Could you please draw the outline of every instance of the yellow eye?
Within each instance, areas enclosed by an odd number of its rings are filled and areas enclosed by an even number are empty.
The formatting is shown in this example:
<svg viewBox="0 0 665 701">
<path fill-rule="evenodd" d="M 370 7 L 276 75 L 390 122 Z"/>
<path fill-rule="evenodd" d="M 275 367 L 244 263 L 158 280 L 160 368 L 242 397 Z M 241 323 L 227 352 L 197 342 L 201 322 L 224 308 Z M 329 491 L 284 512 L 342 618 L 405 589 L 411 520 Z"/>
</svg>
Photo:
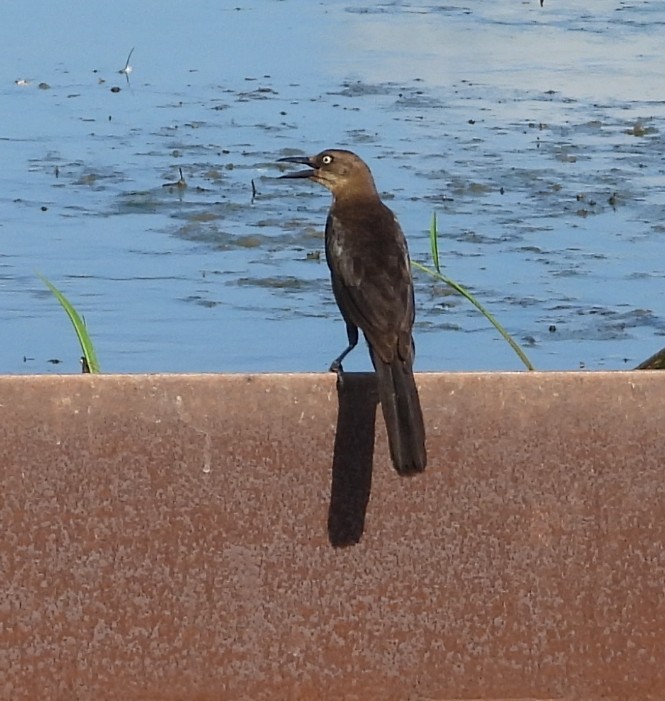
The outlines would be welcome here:
<svg viewBox="0 0 665 701">
<path fill-rule="evenodd" d="M 328 165 L 332 163 L 333 162 L 333 158 L 331 155 L 327 154 L 323 156 L 321 160 L 323 165 Z"/>
</svg>

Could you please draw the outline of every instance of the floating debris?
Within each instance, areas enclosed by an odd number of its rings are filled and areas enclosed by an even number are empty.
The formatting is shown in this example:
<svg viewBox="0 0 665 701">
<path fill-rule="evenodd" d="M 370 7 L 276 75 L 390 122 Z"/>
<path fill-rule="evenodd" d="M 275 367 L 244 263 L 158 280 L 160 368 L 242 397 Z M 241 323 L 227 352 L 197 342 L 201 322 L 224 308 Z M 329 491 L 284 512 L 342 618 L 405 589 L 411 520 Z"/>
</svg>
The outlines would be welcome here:
<svg viewBox="0 0 665 701">
<path fill-rule="evenodd" d="M 180 177 L 178 181 L 165 183 L 161 187 L 172 188 L 183 189 L 187 188 L 187 183 L 184 177 L 181 166 L 179 170 Z"/>
<path fill-rule="evenodd" d="M 124 67 L 117 72 L 120 74 L 124 74 L 126 78 L 128 85 L 129 83 L 129 74 L 133 71 L 133 67 L 129 63 L 134 50 L 133 46 L 129 53 Z"/>
</svg>

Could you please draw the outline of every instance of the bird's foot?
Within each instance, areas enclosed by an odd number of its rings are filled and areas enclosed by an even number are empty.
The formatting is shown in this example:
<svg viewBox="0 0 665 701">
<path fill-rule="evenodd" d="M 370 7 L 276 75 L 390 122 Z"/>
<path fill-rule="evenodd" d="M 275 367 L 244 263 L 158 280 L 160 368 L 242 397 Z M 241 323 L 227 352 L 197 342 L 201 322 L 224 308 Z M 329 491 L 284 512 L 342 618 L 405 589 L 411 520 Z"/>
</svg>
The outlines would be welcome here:
<svg viewBox="0 0 665 701">
<path fill-rule="evenodd" d="M 341 361 L 338 359 L 332 362 L 328 370 L 335 373 L 337 377 L 337 386 L 338 390 L 342 390 L 344 383 L 344 379 L 343 375 L 344 373 Z"/>
</svg>

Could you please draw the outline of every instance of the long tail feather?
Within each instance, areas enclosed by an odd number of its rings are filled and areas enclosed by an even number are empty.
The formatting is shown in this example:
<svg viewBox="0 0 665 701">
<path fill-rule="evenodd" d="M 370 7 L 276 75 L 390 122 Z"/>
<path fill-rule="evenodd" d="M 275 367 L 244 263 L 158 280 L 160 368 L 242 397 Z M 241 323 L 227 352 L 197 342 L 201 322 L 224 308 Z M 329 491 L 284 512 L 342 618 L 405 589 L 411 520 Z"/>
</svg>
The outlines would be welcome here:
<svg viewBox="0 0 665 701">
<path fill-rule="evenodd" d="M 412 368 L 409 363 L 396 359 L 391 363 L 384 363 L 377 356 L 373 357 L 378 383 L 378 389 L 388 436 L 391 457 L 398 474 L 407 475 L 422 472 L 426 466 L 425 431 L 421 406 Z"/>
</svg>

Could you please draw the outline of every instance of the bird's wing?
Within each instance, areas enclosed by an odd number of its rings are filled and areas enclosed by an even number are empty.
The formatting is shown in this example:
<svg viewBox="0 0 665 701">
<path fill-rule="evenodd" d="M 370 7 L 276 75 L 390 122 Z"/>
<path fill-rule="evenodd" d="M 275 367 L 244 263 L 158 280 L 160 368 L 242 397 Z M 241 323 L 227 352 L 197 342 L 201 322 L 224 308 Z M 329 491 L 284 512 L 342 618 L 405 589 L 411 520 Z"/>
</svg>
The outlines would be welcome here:
<svg viewBox="0 0 665 701">
<path fill-rule="evenodd" d="M 337 303 L 346 321 L 358 326 L 364 333 L 375 352 L 385 362 L 391 362 L 396 351 L 403 360 L 412 360 L 412 346 L 411 333 L 414 317 L 413 287 L 406 243 L 400 227 L 390 210 L 384 208 L 387 215 L 367 220 L 361 216 L 352 218 L 331 213 L 326 224 L 326 253 L 332 276 L 333 289 Z"/>
</svg>

